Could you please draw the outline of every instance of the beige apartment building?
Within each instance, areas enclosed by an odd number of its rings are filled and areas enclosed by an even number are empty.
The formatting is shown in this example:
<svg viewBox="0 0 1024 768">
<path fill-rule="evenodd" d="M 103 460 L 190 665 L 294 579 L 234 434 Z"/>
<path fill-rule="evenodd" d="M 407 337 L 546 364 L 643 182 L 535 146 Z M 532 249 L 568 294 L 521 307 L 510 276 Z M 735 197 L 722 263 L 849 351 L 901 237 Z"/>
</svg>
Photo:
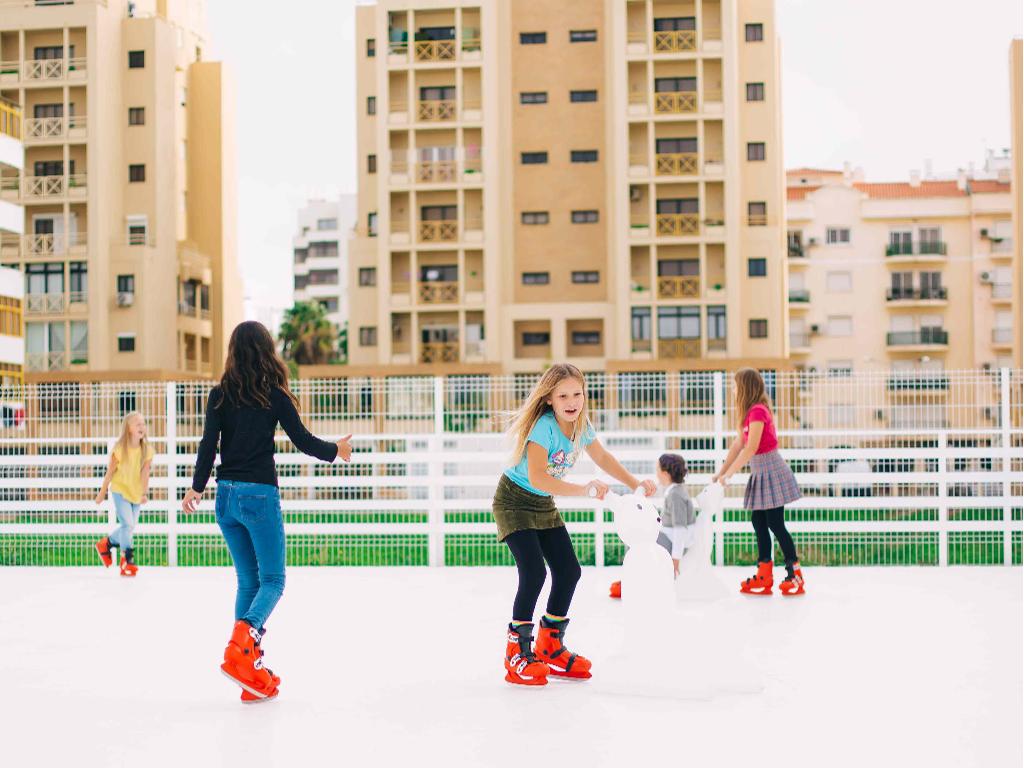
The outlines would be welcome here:
<svg viewBox="0 0 1024 768">
<path fill-rule="evenodd" d="M 1024 259 L 1021 254 L 1024 247 L 1024 233 L 1022 233 L 1022 181 L 1022 172 L 1024 129 L 1022 122 L 1022 68 L 1024 68 L 1024 57 L 1022 53 L 1022 39 L 1018 37 L 1011 42 L 1009 60 L 1010 65 L 1011 141 L 1011 153 L 1012 161 L 1011 170 L 1013 238 L 1013 261 L 1012 265 L 1014 306 L 1015 311 L 1014 320 L 1013 357 L 1015 367 L 1021 368 L 1024 363 L 1022 356 L 1022 342 L 1024 342 L 1024 322 L 1021 317 L 1024 306 L 1024 293 L 1022 293 L 1022 281 L 1024 281 Z"/>
<path fill-rule="evenodd" d="M 984 171 L 960 173 L 957 178 L 941 180 L 912 175 L 908 182 L 867 183 L 849 171 L 802 168 L 787 172 L 790 351 L 796 365 L 841 376 L 848 370 L 885 370 L 926 382 L 920 372 L 933 372 L 940 383 L 942 370 L 1014 366 L 1014 321 L 1021 313 L 1013 291 L 1014 253 L 1021 247 L 1013 232 L 1009 156 L 989 156 Z"/>
<path fill-rule="evenodd" d="M 778 42 L 772 0 L 618 0 L 554 3 L 539 0 L 386 0 L 356 8 L 358 221 L 350 251 L 350 366 L 409 373 L 430 370 L 503 373 L 536 371 L 548 361 L 570 359 L 586 370 L 686 369 L 750 363 L 784 367 L 788 344 Z"/>
<path fill-rule="evenodd" d="M 23 233 L 5 235 L 0 242 L 0 264 L 22 271 L 25 281 L 26 370 L 44 380 L 209 375 L 220 367 L 228 333 L 241 316 L 241 292 L 236 260 L 236 184 L 232 88 L 221 63 L 204 61 L 205 5 L 185 0 L 84 0 L 55 4 L 16 0 L 0 0 L 0 98 L 19 105 L 23 115 L 24 162 L 21 171 L 0 170 L 0 199 L 25 207 Z"/>
</svg>

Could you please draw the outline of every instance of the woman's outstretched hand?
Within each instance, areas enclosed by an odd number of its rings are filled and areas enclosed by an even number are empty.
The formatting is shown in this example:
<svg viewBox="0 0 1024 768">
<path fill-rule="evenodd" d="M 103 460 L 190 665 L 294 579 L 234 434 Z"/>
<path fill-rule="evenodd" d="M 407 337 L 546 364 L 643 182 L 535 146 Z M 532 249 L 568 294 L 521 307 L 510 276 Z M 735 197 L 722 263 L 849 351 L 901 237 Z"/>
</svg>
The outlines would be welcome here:
<svg viewBox="0 0 1024 768">
<path fill-rule="evenodd" d="M 182 511 L 186 514 L 191 514 L 195 512 L 198 505 L 202 498 L 202 494 L 197 492 L 193 489 L 189 487 L 182 502 Z"/>
<path fill-rule="evenodd" d="M 337 441 L 338 457 L 339 458 L 346 462 L 350 461 L 352 453 L 352 448 L 351 441 L 352 435 L 350 434 Z"/>
</svg>

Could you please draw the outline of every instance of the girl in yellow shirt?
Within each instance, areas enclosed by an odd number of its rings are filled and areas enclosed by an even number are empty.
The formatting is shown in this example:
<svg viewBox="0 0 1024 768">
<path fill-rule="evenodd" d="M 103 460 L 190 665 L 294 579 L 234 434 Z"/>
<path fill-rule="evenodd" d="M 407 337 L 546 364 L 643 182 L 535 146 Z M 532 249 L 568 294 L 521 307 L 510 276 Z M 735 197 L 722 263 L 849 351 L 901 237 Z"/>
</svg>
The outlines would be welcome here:
<svg viewBox="0 0 1024 768">
<path fill-rule="evenodd" d="M 139 518 L 140 506 L 148 501 L 148 492 L 150 469 L 154 453 L 146 438 L 146 425 L 143 415 L 133 410 L 124 417 L 120 437 L 111 454 L 107 471 L 100 490 L 95 500 L 98 505 L 103 503 L 109 487 L 119 523 L 114 532 L 98 541 L 95 546 L 104 565 L 108 567 L 113 563 L 111 548 L 117 547 L 121 549 L 120 570 L 121 576 L 135 576 L 137 572 L 131 536 Z"/>
</svg>

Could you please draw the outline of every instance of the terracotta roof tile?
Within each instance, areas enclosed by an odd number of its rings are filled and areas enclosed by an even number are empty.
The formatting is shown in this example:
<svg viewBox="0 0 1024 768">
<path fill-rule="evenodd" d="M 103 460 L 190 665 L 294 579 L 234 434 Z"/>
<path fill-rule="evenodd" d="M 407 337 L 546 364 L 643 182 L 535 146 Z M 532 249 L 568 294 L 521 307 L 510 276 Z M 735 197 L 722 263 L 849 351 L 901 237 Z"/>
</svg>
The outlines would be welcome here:
<svg viewBox="0 0 1024 768">
<path fill-rule="evenodd" d="M 956 181 L 923 181 L 917 186 L 911 186 L 909 182 L 855 183 L 854 187 L 866 193 L 871 199 L 902 199 L 948 197 L 959 197 L 966 196 L 967 192 L 958 188 Z"/>
<path fill-rule="evenodd" d="M 996 180 L 972 180 L 968 182 L 971 194 L 998 193 L 1006 193 L 1010 192 L 1010 183 Z"/>
<path fill-rule="evenodd" d="M 787 200 L 794 201 L 804 200 L 808 194 L 820 188 L 820 186 L 804 186 L 800 187 L 787 187 Z"/>
<path fill-rule="evenodd" d="M 806 175 L 819 175 L 823 174 L 834 175 L 842 175 L 844 171 L 832 169 L 810 168 L 803 167 L 787 170 L 787 176 Z"/>
</svg>

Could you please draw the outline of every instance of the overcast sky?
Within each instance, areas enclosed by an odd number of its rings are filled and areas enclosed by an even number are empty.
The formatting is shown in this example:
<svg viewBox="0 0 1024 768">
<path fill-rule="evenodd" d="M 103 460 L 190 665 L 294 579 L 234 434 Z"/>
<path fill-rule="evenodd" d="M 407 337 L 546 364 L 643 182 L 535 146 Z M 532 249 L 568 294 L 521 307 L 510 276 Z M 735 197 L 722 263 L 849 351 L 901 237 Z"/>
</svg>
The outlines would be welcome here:
<svg viewBox="0 0 1024 768">
<path fill-rule="evenodd" d="M 1022 32 L 1022 12 L 1019 0 L 801 0 L 776 0 L 782 47 L 783 122 L 785 166 L 841 167 L 844 160 L 863 167 L 869 180 L 901 180 L 929 158 L 935 172 L 952 171 L 973 161 L 980 167 L 986 147 L 999 150 L 1010 145 L 1008 43 Z M 297 210 L 308 197 L 330 197 L 355 190 L 354 0 L 290 0 L 286 14 L 278 7 L 241 0 L 208 0 L 209 53 L 231 65 L 237 84 L 239 191 L 239 256 L 247 295 L 259 304 L 283 307 L 291 304 L 291 243 Z"/>
</svg>

